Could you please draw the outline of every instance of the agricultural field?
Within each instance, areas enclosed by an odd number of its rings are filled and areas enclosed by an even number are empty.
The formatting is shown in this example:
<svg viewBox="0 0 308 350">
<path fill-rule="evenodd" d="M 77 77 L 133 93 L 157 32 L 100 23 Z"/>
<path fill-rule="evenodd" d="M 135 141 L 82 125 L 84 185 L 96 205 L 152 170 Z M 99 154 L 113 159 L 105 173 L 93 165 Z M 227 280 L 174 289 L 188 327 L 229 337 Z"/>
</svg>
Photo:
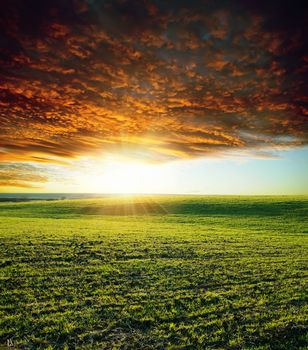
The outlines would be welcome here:
<svg viewBox="0 0 308 350">
<path fill-rule="evenodd" d="M 1 305 L 0 348 L 33 349 L 220 349 L 308 349 L 308 197 L 299 197 L 162 196 L 50 201 L 37 201 L 21 203 L 0 203 Z"/>
</svg>

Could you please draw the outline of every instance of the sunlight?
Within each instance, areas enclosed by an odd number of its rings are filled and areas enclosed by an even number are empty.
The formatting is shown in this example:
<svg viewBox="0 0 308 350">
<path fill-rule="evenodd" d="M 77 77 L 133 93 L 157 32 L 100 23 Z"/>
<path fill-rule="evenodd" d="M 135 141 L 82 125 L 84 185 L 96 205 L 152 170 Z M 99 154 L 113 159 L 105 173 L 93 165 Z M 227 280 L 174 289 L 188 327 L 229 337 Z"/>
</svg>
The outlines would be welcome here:
<svg viewBox="0 0 308 350">
<path fill-rule="evenodd" d="M 157 166 L 143 164 L 141 163 L 119 162 L 112 161 L 108 163 L 105 169 L 105 174 L 104 179 L 106 183 L 110 187 L 115 189 L 115 192 L 126 193 L 133 193 L 143 191 L 153 182 L 163 180 Z"/>
<path fill-rule="evenodd" d="M 82 173 L 77 181 L 81 188 L 86 187 L 89 189 L 89 184 L 91 188 L 90 190 L 95 192 L 116 193 L 121 193 L 125 194 L 134 193 L 154 193 L 164 189 L 165 185 L 170 184 L 170 172 L 163 165 L 151 164 L 122 160 L 107 159 L 99 163 L 88 163 L 87 169 L 87 174 Z"/>
</svg>

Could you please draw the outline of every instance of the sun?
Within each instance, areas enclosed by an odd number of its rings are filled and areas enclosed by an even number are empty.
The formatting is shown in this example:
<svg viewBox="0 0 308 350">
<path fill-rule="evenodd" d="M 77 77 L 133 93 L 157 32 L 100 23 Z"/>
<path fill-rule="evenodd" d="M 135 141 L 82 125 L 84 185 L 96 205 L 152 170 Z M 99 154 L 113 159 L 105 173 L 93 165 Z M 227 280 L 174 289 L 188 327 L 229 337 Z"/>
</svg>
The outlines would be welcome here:
<svg viewBox="0 0 308 350">
<path fill-rule="evenodd" d="M 140 192 L 145 191 L 148 186 L 149 185 L 153 184 L 155 177 L 157 182 L 158 171 L 157 167 L 145 164 L 140 163 L 128 162 L 122 162 L 114 161 L 108 163 L 105 169 L 105 174 L 104 179 L 109 186 L 114 189 L 115 192 L 124 193 L 136 193 Z"/>
<path fill-rule="evenodd" d="M 128 194 L 143 193 L 161 193 L 170 182 L 170 173 L 164 165 L 155 164 L 151 164 L 144 162 L 137 162 L 118 159 L 106 159 L 101 162 L 92 163 L 87 166 L 87 173 L 79 177 L 79 183 L 81 188 L 90 188 L 91 192 Z"/>
</svg>

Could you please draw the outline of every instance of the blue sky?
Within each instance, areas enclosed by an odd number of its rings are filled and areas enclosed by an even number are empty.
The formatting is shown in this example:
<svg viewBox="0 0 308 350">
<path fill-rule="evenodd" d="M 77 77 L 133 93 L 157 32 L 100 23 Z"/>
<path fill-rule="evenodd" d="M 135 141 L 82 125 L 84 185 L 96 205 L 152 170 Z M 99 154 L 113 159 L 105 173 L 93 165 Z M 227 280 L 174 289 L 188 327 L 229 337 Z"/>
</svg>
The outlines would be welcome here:
<svg viewBox="0 0 308 350">
<path fill-rule="evenodd" d="M 308 194 L 308 148 L 296 149 L 298 150 L 286 151 L 277 153 L 278 159 L 261 159 L 245 158 L 241 160 L 222 159 L 214 160 L 201 159 L 174 164 L 174 191 L 184 189 L 187 193 L 222 194 Z"/>
</svg>

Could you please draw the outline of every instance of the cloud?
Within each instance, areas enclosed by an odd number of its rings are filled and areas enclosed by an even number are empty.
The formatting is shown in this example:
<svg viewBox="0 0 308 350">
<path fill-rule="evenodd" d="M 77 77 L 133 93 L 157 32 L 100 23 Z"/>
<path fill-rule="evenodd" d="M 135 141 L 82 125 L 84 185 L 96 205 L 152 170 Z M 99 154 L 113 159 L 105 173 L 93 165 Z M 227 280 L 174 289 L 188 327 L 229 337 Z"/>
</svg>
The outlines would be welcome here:
<svg viewBox="0 0 308 350">
<path fill-rule="evenodd" d="M 34 166 L 24 163 L 14 164 L 16 163 L 0 163 L 0 186 L 10 187 L 31 188 L 38 188 L 42 187 L 42 185 L 48 181 L 48 176 L 45 174 L 38 168 Z"/>
<path fill-rule="evenodd" d="M 304 51 L 307 34 L 304 9 L 299 2 L 280 2 L 275 5 L 271 2 L 236 1 L 227 3 L 223 1 L 167 1 L 86 1 L 78 0 L 60 1 L 16 0 L 2 3 L 0 23 L 1 40 L 0 129 L 0 162 L 63 162 L 83 156 L 123 149 L 137 153 L 148 154 L 151 160 L 164 160 L 205 156 L 239 150 L 255 152 L 273 148 L 302 146 L 307 143 L 307 100 L 305 96 L 305 75 L 308 61 Z"/>
</svg>

